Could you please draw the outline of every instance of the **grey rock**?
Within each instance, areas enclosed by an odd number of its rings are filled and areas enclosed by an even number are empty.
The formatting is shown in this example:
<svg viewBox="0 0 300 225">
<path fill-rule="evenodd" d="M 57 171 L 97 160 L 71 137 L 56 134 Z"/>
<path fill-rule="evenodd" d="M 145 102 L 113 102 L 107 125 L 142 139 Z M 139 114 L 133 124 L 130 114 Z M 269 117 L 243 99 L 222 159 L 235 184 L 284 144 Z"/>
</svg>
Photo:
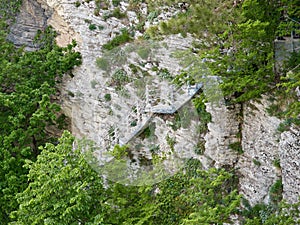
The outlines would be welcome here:
<svg viewBox="0 0 300 225">
<path fill-rule="evenodd" d="M 281 135 L 279 148 L 280 164 L 282 171 L 283 192 L 283 196 L 287 201 L 291 203 L 295 203 L 299 201 L 300 191 L 300 131 L 299 127 L 292 127 L 290 130 L 283 133 Z"/>
<path fill-rule="evenodd" d="M 31 51 L 39 48 L 39 46 L 34 42 L 34 38 L 36 35 L 38 30 L 44 30 L 47 25 L 47 21 L 49 14 L 49 12 L 46 13 L 45 11 L 37 1 L 31 0 L 25 0 L 20 8 L 20 12 L 17 17 L 15 23 L 11 27 L 10 32 L 8 36 L 8 40 L 14 43 L 17 47 L 25 46 L 27 50 Z"/>
</svg>

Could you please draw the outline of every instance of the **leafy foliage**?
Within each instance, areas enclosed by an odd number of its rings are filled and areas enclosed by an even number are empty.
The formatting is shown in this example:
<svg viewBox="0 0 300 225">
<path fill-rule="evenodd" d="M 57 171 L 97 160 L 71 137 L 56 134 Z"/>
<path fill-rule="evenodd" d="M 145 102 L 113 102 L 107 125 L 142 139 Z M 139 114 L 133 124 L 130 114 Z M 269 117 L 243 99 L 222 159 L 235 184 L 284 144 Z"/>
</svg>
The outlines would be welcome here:
<svg viewBox="0 0 300 225">
<path fill-rule="evenodd" d="M 79 149 L 73 149 L 73 143 L 74 139 L 69 132 L 64 132 L 63 136 L 61 137 L 57 146 L 48 143 L 45 147 L 40 148 L 41 153 L 38 157 L 36 162 L 27 160 L 25 166 L 30 169 L 28 177 L 30 183 L 26 189 L 21 193 L 17 195 L 18 200 L 20 204 L 19 210 L 13 213 L 11 217 L 16 218 L 16 222 L 11 224 L 60 224 L 64 225 L 77 224 L 98 224 L 102 221 L 103 215 L 101 214 L 108 207 L 103 203 L 106 199 L 105 193 L 101 180 L 98 175 L 87 163 L 83 155 Z"/>
<path fill-rule="evenodd" d="M 116 183 L 106 182 L 106 188 L 103 187 L 102 178 L 90 167 L 80 149 L 69 132 L 64 132 L 57 145 L 49 144 L 41 148 L 41 153 L 35 162 L 27 160 L 25 166 L 30 169 L 28 178 L 30 182 L 27 188 L 17 196 L 20 205 L 17 211 L 13 212 L 10 216 L 15 220 L 11 224 L 101 224 L 150 224 L 154 225 L 167 224 L 214 224 L 233 223 L 233 218 L 244 218 L 246 224 L 297 224 L 295 219 L 299 214 L 299 204 L 292 205 L 280 203 L 278 208 L 272 206 L 258 205 L 253 207 L 245 205 L 245 210 L 241 211 L 240 204 L 241 197 L 236 190 L 237 178 L 234 174 L 223 169 L 210 169 L 206 171 L 199 169 L 201 165 L 198 160 L 189 160 L 184 168 L 177 174 L 153 186 L 127 186 Z"/>
<path fill-rule="evenodd" d="M 0 66 L 0 156 L 0 177 L 1 195 L 0 199 L 1 203 L 0 216 L 3 223 L 7 223 L 9 213 L 17 207 L 16 194 L 24 189 L 28 185 L 26 177 L 29 169 L 23 168 L 24 160 L 29 159 L 34 160 L 40 152 L 38 146 L 54 140 L 45 131 L 46 126 L 53 125 L 59 125 L 56 117 L 60 107 L 51 101 L 51 96 L 56 93 L 55 84 L 60 81 L 62 75 L 81 62 L 79 53 L 74 52 L 73 48 L 76 44 L 75 42 L 64 49 L 56 46 L 53 40 L 55 33 L 49 28 L 44 33 L 40 33 L 37 37 L 41 49 L 34 52 L 26 52 L 22 49 L 17 49 L 10 43 L 6 42 L 6 35 L 5 30 L 1 30 L 0 35 Z"/>
<path fill-rule="evenodd" d="M 0 17 L 1 18 L 5 20 L 10 20 L 14 19 L 14 18 L 19 10 L 20 7 L 22 3 L 22 0 L 1 0 Z"/>
<path fill-rule="evenodd" d="M 236 213 L 240 198 L 233 186 L 235 177 L 232 173 L 222 170 L 212 169 L 208 171 L 199 170 L 200 165 L 197 160 L 190 160 L 185 169 L 174 176 L 156 185 L 139 187 L 111 183 L 105 190 L 100 177 L 87 163 L 79 148 L 74 148 L 74 138 L 66 131 L 59 141 L 59 145 L 48 144 L 41 148 L 41 152 L 36 162 L 26 160 L 26 167 L 30 169 L 29 176 L 29 186 L 17 196 L 20 207 L 11 215 L 15 222 L 10 224 L 75 224 L 79 222 L 83 224 L 182 224 L 209 223 L 230 221 L 229 215 Z"/>
<path fill-rule="evenodd" d="M 102 46 L 103 49 L 107 50 L 111 50 L 116 47 L 123 44 L 128 42 L 132 40 L 131 34 L 130 33 L 127 29 L 123 29 L 120 34 L 115 37 L 107 43 Z"/>
<path fill-rule="evenodd" d="M 299 203 L 291 204 L 287 204 L 286 202 L 282 202 L 278 205 L 270 205 L 258 204 L 252 207 L 248 207 L 248 209 L 243 212 L 244 215 L 246 219 L 245 220 L 244 224 L 247 225 L 263 225 L 261 224 L 269 225 L 278 224 L 283 225 L 287 225 L 291 224 L 294 225 L 299 224 Z"/>
<path fill-rule="evenodd" d="M 273 58 L 274 51 L 273 41 L 275 37 L 276 24 L 280 18 L 276 12 L 276 3 L 271 1 L 257 1 L 249 0 L 243 2 L 242 7 L 237 11 L 241 11 L 239 23 L 230 26 L 228 31 L 223 34 L 222 41 L 217 48 L 222 50 L 213 49 L 202 56 L 214 60 L 208 63 L 213 72 L 223 77 L 222 88 L 226 96 L 234 96 L 236 102 L 245 101 L 255 98 L 260 97 L 261 94 L 271 90 L 279 80 L 273 70 L 274 61 Z"/>
<path fill-rule="evenodd" d="M 293 15 L 297 15 L 298 11 L 292 8 L 292 3 L 285 1 L 247 0 L 237 3 L 233 1 L 202 1 L 202 5 L 195 1 L 187 1 L 188 9 L 180 13 L 170 20 L 166 22 L 162 22 L 158 30 L 162 34 L 167 34 L 180 33 L 185 34 L 189 33 L 201 40 L 195 48 L 201 58 L 205 60 L 213 74 L 223 77 L 221 86 L 225 95 L 233 97 L 236 102 L 240 102 L 259 97 L 263 94 L 276 88 L 276 84 L 280 82 L 279 74 L 274 73 L 274 47 L 273 42 L 276 37 L 283 7 L 287 7 L 288 11 L 293 11 Z"/>
<path fill-rule="evenodd" d="M 285 36 L 289 36 L 292 34 L 296 36 L 300 36 L 300 18 L 299 1 L 297 0 L 281 0 L 280 8 L 279 9 L 281 12 L 281 19 L 280 23 L 278 27 L 277 33 L 279 37 Z"/>
<path fill-rule="evenodd" d="M 298 100 L 297 92 L 299 92 L 300 80 L 300 52 L 292 52 L 289 58 L 286 62 L 284 69 L 285 67 L 284 73 L 287 75 L 281 77 L 282 82 L 279 86 L 284 88 L 286 93 L 290 96 L 288 97 L 294 99 Z M 294 102 L 289 102 L 285 116 L 287 119 L 291 118 L 296 119 L 300 114 L 300 105 L 299 101 L 292 101 Z"/>
</svg>

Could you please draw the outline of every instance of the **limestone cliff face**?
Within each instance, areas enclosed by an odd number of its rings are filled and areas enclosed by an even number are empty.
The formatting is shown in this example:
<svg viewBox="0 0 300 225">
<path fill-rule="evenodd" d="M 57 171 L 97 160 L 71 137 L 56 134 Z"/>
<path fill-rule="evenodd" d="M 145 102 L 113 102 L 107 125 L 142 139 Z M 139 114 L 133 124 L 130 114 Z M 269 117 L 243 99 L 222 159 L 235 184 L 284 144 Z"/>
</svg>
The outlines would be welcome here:
<svg viewBox="0 0 300 225">
<path fill-rule="evenodd" d="M 234 168 L 238 160 L 238 152 L 229 147 L 234 143 L 238 143 L 240 140 L 239 136 L 241 119 L 240 115 L 241 111 L 241 105 L 231 105 L 226 107 L 224 103 L 217 106 L 213 104 L 206 104 L 206 110 L 212 115 L 212 122 L 208 124 L 208 128 L 209 132 L 205 136 L 205 142 L 206 140 L 205 149 L 205 153 L 212 162 L 211 166 L 220 167 L 228 166 Z"/>
<path fill-rule="evenodd" d="M 78 49 L 83 55 L 83 64 L 74 70 L 74 78 L 66 77 L 62 89 L 61 104 L 66 115 L 72 118 L 72 130 L 75 135 L 81 137 L 85 136 L 99 142 L 103 132 L 107 132 L 116 121 L 110 121 L 108 115 L 117 110 L 115 105 L 122 105 L 122 98 L 105 84 L 111 80 L 96 65 L 95 60 L 102 55 L 101 46 L 119 33 L 121 28 L 127 27 L 138 23 L 136 12 L 129 10 L 127 2 L 121 2 L 121 11 L 127 10 L 127 18 L 123 19 L 110 18 L 106 20 L 94 15 L 95 6 L 93 2 L 83 3 L 77 8 L 74 3 L 68 0 L 24 0 L 23 6 L 9 37 L 16 45 L 26 44 L 30 50 L 35 48 L 32 40 L 37 29 L 42 29 L 47 25 L 51 25 L 58 31 L 59 35 L 57 40 L 59 45 L 66 45 L 74 38 L 78 43 Z M 265 96 L 260 102 L 249 102 L 243 105 L 229 105 L 222 104 L 215 107 L 207 103 L 206 109 L 212 116 L 212 122 L 208 124 L 208 133 L 201 137 L 205 142 L 205 149 L 200 156 L 192 156 L 199 158 L 205 167 L 213 166 L 220 167 L 228 167 L 236 169 L 239 175 L 239 190 L 249 201 L 252 205 L 261 202 L 268 203 L 270 189 L 277 180 L 282 179 L 283 187 L 283 197 L 291 202 L 297 201 L 300 191 L 300 132 L 298 128 L 294 127 L 280 135 L 277 131 L 280 120 L 274 117 L 269 116 L 266 110 L 270 103 Z M 174 67 L 175 63 L 162 55 L 159 65 L 172 71 L 176 71 L 179 67 Z M 170 37 L 168 43 L 188 47 L 188 42 L 177 37 Z M 102 28 L 93 30 L 88 28 L 91 23 Z M 147 14 L 147 8 L 144 4 L 140 9 L 141 13 Z M 112 102 L 105 101 L 105 94 L 110 94 Z M 188 140 L 188 136 L 179 136 L 177 137 Z M 163 19 L 172 15 L 159 15 Z M 100 15 L 104 14 L 105 10 L 100 9 Z M 168 128 L 160 129 L 163 134 Z M 136 32 L 137 36 L 142 34 Z"/>
<path fill-rule="evenodd" d="M 260 103 L 256 102 L 249 102 L 243 106 L 242 140 L 242 146 L 244 153 L 239 158 L 238 164 L 235 167 L 239 169 L 240 177 L 240 190 L 252 204 L 258 203 L 262 201 L 266 203 L 269 201 L 269 191 L 271 187 L 277 180 L 281 178 L 281 173 L 280 169 L 275 167 L 275 160 L 279 160 L 279 135 L 277 132 L 277 128 L 280 122 L 280 120 L 274 117 L 269 116 L 266 110 L 270 103 L 264 97 Z"/>
<path fill-rule="evenodd" d="M 289 131 L 282 133 L 281 136 L 279 146 L 279 154 L 281 167 L 282 171 L 283 193 L 283 197 L 290 202 L 296 202 L 299 200 L 300 190 L 300 169 L 299 171 L 300 165 L 300 130 L 294 127 L 292 127 Z"/>
</svg>

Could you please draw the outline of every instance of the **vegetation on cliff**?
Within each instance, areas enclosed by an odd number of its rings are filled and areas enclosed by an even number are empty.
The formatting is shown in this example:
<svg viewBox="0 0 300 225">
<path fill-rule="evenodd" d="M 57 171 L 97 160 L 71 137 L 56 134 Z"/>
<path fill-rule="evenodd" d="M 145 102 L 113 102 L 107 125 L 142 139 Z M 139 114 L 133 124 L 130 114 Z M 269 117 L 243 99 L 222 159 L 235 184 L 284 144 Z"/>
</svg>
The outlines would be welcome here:
<svg viewBox="0 0 300 225">
<path fill-rule="evenodd" d="M 16 199 L 16 194 L 23 191 L 27 187 L 28 183 L 27 179 L 28 169 L 23 167 L 25 160 L 29 159 L 35 161 L 40 152 L 39 147 L 47 142 L 52 142 L 56 139 L 47 134 L 45 128 L 48 126 L 55 126 L 60 127 L 62 123 L 61 117 L 57 117 L 60 107 L 51 100 L 51 96 L 55 95 L 57 91 L 56 87 L 63 75 L 75 66 L 80 64 L 81 59 L 79 53 L 73 51 L 74 43 L 66 48 L 59 48 L 53 41 L 53 36 L 55 32 L 49 28 L 37 38 L 42 47 L 39 51 L 31 52 L 26 52 L 22 49 L 17 49 L 10 43 L 6 42 L 6 24 L 1 22 L 0 41 L 0 129 L 0 182 L 1 192 L 0 199 L 1 203 L 0 210 L 0 220 L 3 224 L 7 223 L 10 212 L 18 207 Z"/>
<path fill-rule="evenodd" d="M 233 224 L 238 220 L 243 224 L 269 224 L 296 225 L 300 222 L 295 218 L 299 218 L 299 204 L 292 205 L 283 203 L 271 205 L 258 205 L 251 207 L 237 192 L 237 178 L 232 171 L 227 171 L 223 169 L 217 169 L 201 170 L 200 161 L 191 159 L 187 161 L 186 166 L 174 176 L 152 186 L 127 186 L 107 181 L 104 183 L 101 176 L 90 167 L 82 153 L 80 148 L 74 148 L 74 137 L 68 132 L 64 132 L 57 145 L 49 143 L 40 148 L 41 153 L 35 162 L 27 160 L 24 167 L 29 169 L 28 179 L 29 183 L 26 189 L 17 195 L 19 206 L 18 210 L 11 213 L 12 224 L 57 224 L 64 225 L 75 224 L 104 225 L 113 224 L 117 225 L 122 224 L 150 224 L 154 225 L 169 224 L 195 225 L 204 224 L 222 224 L 226 223 Z"/>
<path fill-rule="evenodd" d="M 181 33 L 185 35 L 188 33 L 201 40 L 192 47 L 201 58 L 205 59 L 208 65 L 214 74 L 222 77 L 223 82 L 222 87 L 225 95 L 233 97 L 235 102 L 240 102 L 259 97 L 263 94 L 269 92 L 273 92 L 280 87 L 289 87 L 287 90 L 292 92 L 297 85 L 299 78 L 298 58 L 296 52 L 291 55 L 290 63 L 285 72 L 283 71 L 274 71 L 275 59 L 275 40 L 294 33 L 294 37 L 298 37 L 300 30 L 300 24 L 299 7 L 296 1 L 289 1 L 285 0 L 279 1 L 274 0 L 268 1 L 264 0 L 224 1 L 216 0 L 200 2 L 191 0 L 186 2 L 186 9 L 171 19 L 165 22 L 161 22 L 159 27 L 153 27 L 147 31 L 163 35 Z M 287 77 L 286 72 L 293 71 L 293 79 Z M 174 5 L 173 1 L 167 1 L 169 4 Z M 158 1 L 154 4 L 163 4 Z"/>
<path fill-rule="evenodd" d="M 57 87 L 63 75 L 82 62 L 80 54 L 74 51 L 75 42 L 65 48 L 58 47 L 54 41 L 55 31 L 48 29 L 36 37 L 42 49 L 32 52 L 25 52 L 22 48 L 18 49 L 6 41 L 7 25 L 1 22 L 0 37 L 0 189 L 0 224 L 117 224 L 216 224 L 233 223 L 238 220 L 243 224 L 299 224 L 299 204 L 290 205 L 280 201 L 282 196 L 275 196 L 278 190 L 272 192 L 274 201 L 267 205 L 249 206 L 237 192 L 237 178 L 234 171 L 221 169 L 200 170 L 201 166 L 198 160 L 189 160 L 184 168 L 176 175 L 155 185 L 140 187 L 131 187 L 105 181 L 90 167 L 80 149 L 74 148 L 74 137 L 68 132 L 64 132 L 59 140 L 47 134 L 45 127 L 50 126 L 62 127 L 58 117 L 59 107 L 51 98 L 57 91 Z M 282 12 L 295 19 L 300 18 L 297 1 L 245 0 L 236 4 L 232 1 L 201 1 L 189 0 L 182 11 L 168 22 L 164 22 L 158 27 L 148 30 L 150 36 L 152 31 L 168 34 L 174 33 L 191 34 L 206 41 L 194 44 L 193 51 L 208 62 L 211 70 L 222 77 L 224 93 L 239 102 L 259 97 L 261 94 L 278 89 L 294 97 L 296 89 L 299 85 L 300 70 L 299 66 L 299 54 L 294 52 L 286 64 L 284 73 L 274 73 L 274 38 L 289 32 L 287 30 L 296 25 L 282 20 Z M 299 116 L 299 102 L 294 100 L 285 116 L 295 118 Z M 176 4 L 180 1 L 148 1 L 149 5 Z M 279 181 L 275 188 L 281 189 Z M 131 0 L 136 5 L 141 1 Z M 112 1 L 117 6 L 120 1 Z M 293 28 L 297 34 L 298 28 Z M 1 1 L 7 3 L 12 1 Z"/>
</svg>

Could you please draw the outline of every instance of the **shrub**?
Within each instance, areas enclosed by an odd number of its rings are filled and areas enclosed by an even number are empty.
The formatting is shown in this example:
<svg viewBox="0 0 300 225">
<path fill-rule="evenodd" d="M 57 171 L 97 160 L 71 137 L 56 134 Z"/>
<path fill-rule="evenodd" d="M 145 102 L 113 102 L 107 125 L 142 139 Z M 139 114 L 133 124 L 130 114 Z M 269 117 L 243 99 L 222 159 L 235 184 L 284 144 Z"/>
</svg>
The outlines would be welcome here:
<svg viewBox="0 0 300 225">
<path fill-rule="evenodd" d="M 97 28 L 98 27 L 94 24 L 90 24 L 89 27 L 90 30 L 96 30 Z"/>
<path fill-rule="evenodd" d="M 243 150 L 240 142 L 235 142 L 230 144 L 229 143 L 229 148 L 239 153 L 240 154 L 244 153 L 243 152 Z"/>
<path fill-rule="evenodd" d="M 75 97 L 75 94 L 73 92 L 69 91 L 68 90 L 68 95 L 72 97 Z"/>
<path fill-rule="evenodd" d="M 199 155 L 203 155 L 205 151 L 205 140 L 199 140 L 197 144 L 194 149 L 194 152 Z"/>
<path fill-rule="evenodd" d="M 115 145 L 113 151 L 111 152 L 112 156 L 113 156 L 118 160 L 119 160 L 127 156 L 128 154 L 128 150 L 127 152 L 128 146 L 126 145 L 122 146 L 118 145 Z"/>
<path fill-rule="evenodd" d="M 98 28 L 100 30 L 104 30 L 106 28 L 102 25 L 99 25 Z"/>
<path fill-rule="evenodd" d="M 104 95 L 105 102 L 106 101 L 111 101 L 111 94 L 107 93 Z"/>
<path fill-rule="evenodd" d="M 109 18 L 114 17 L 118 19 L 121 19 L 126 17 L 126 14 L 121 12 L 120 8 L 116 8 L 111 12 L 107 13 L 103 15 L 103 19 L 106 20 Z"/>
<path fill-rule="evenodd" d="M 106 50 L 111 50 L 116 47 L 128 42 L 132 40 L 132 38 L 128 30 L 126 29 L 124 29 L 122 30 L 120 35 L 118 35 L 108 42 L 101 47 Z"/>
<path fill-rule="evenodd" d="M 135 120 L 133 120 L 130 124 L 131 127 L 133 127 L 137 126 L 137 121 Z"/>
<path fill-rule="evenodd" d="M 82 4 L 78 1 L 75 2 L 75 7 L 78 7 Z"/>
<path fill-rule="evenodd" d="M 124 70 L 120 69 L 116 71 L 112 76 L 112 81 L 114 85 L 119 86 L 123 85 L 129 82 L 130 80 L 130 79 L 127 75 L 127 74 Z"/>
<path fill-rule="evenodd" d="M 172 137 L 171 138 L 168 134 L 166 137 L 167 144 L 169 145 L 169 146 L 172 152 L 174 151 L 174 147 L 176 143 L 176 139 Z"/>
<path fill-rule="evenodd" d="M 283 189 L 282 180 L 280 179 L 276 181 L 271 187 L 269 193 L 270 199 L 272 202 L 277 204 L 278 203 L 282 200 L 282 195 Z"/>
<path fill-rule="evenodd" d="M 95 16 L 99 16 L 100 14 L 100 10 L 101 9 L 98 8 L 94 9 L 94 14 Z"/>
<path fill-rule="evenodd" d="M 112 0 L 113 7 L 114 5 L 116 7 L 120 5 L 121 0 Z"/>
<path fill-rule="evenodd" d="M 261 162 L 255 159 L 252 160 L 255 165 L 257 166 L 261 166 Z"/>
<path fill-rule="evenodd" d="M 280 163 L 280 159 L 278 158 L 277 158 L 273 161 L 273 165 L 277 168 L 280 169 L 281 167 Z"/>
</svg>

